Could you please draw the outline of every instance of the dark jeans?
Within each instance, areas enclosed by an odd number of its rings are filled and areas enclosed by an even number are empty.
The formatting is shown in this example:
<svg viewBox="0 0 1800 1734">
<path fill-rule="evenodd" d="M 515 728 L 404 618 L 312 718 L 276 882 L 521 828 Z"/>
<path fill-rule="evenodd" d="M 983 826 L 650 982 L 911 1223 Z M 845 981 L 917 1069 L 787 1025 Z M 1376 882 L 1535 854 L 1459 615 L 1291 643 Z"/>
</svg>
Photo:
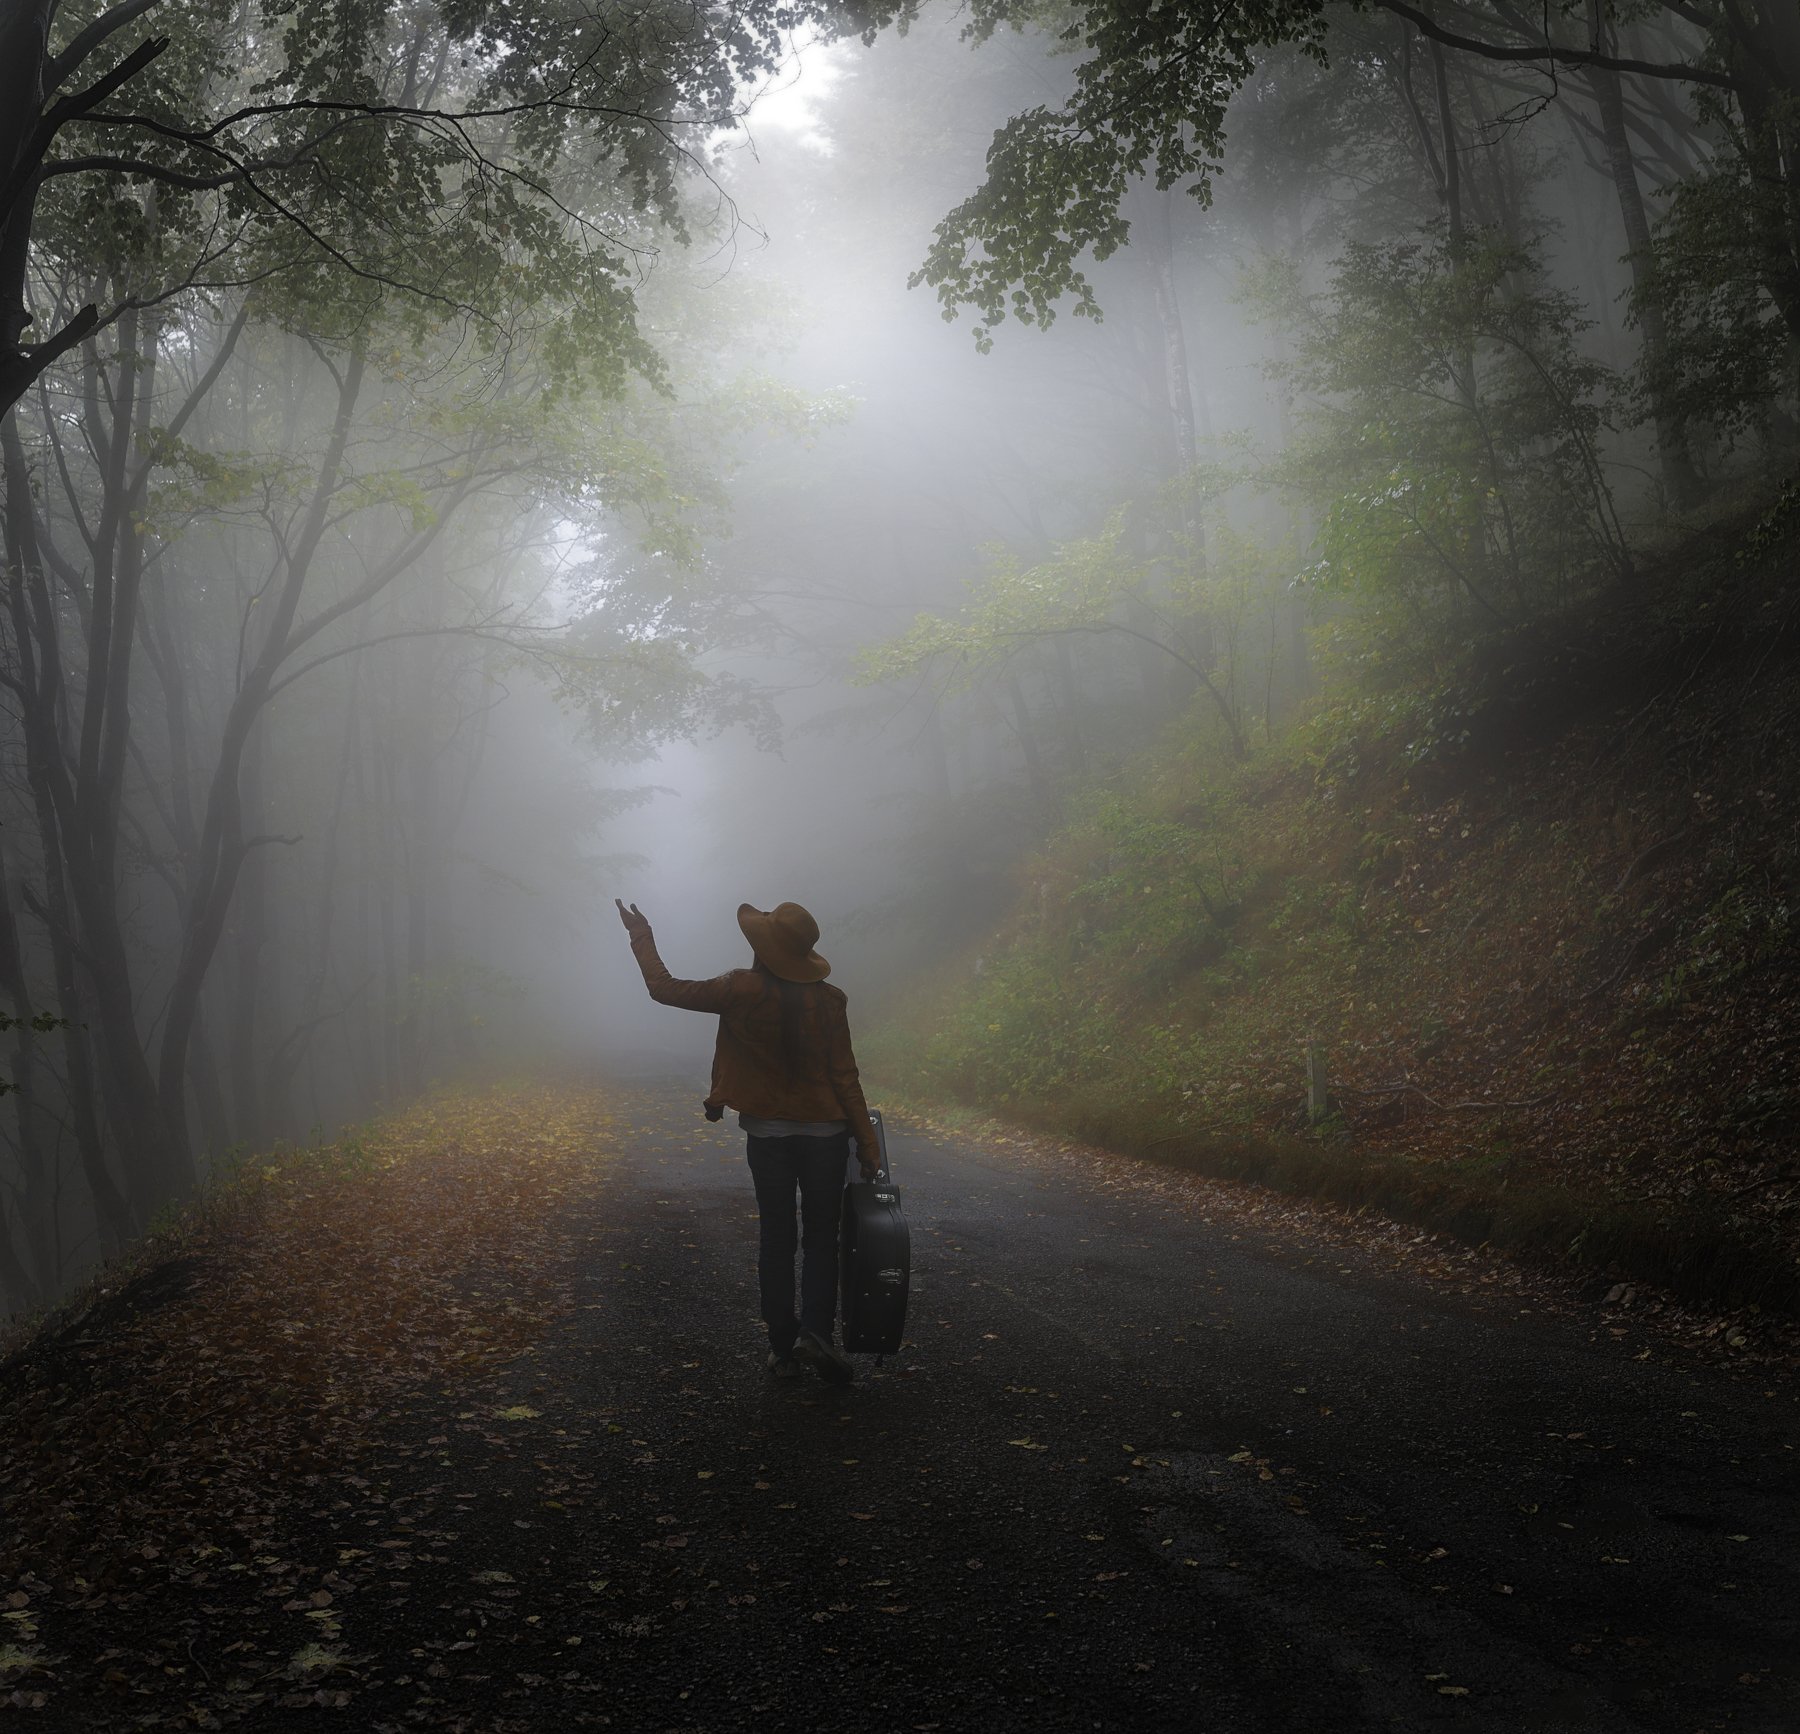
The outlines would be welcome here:
<svg viewBox="0 0 1800 1734">
<path fill-rule="evenodd" d="M 748 1158 L 760 1214 L 759 1270 L 761 1307 L 771 1349 L 783 1357 L 791 1352 L 800 1324 L 830 1341 L 835 1317 L 841 1208 L 850 1141 L 848 1132 L 827 1136 L 747 1137 Z M 803 1253 L 800 1316 L 796 1321 L 794 1267 L 797 1244 Z M 795 1209 L 797 1187 L 802 1225 L 797 1243 Z"/>
</svg>

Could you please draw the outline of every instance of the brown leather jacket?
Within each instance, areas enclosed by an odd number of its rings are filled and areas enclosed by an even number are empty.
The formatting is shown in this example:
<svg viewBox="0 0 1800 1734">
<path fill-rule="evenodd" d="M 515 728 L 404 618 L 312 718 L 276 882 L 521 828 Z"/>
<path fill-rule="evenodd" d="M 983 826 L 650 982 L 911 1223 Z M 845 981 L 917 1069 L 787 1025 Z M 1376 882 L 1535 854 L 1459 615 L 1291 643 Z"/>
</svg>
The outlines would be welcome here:
<svg viewBox="0 0 1800 1734">
<path fill-rule="evenodd" d="M 799 1074 L 789 1079 L 781 1060 L 781 1004 L 776 982 L 760 969 L 738 969 L 707 980 L 674 979 L 660 959 L 651 933 L 632 938 L 631 947 L 652 998 L 661 1003 L 720 1016 L 708 1107 L 728 1108 L 762 1118 L 806 1122 L 845 1120 L 858 1146 L 873 1154 L 877 1147 L 852 1048 L 844 992 L 824 981 L 806 987 Z"/>
</svg>

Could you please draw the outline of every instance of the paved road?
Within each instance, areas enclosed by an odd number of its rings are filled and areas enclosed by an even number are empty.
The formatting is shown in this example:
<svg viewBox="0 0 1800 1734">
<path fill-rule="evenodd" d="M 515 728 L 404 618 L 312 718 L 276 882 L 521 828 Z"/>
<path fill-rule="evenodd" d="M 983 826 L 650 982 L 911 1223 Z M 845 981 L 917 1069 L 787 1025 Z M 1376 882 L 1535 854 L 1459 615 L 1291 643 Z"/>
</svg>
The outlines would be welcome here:
<svg viewBox="0 0 1800 1734">
<path fill-rule="evenodd" d="M 595 1231 L 576 1337 L 538 1369 L 567 1401 L 619 1428 L 606 1508 L 574 1546 L 609 1600 L 615 1647 L 580 1711 L 644 1729 L 1357 1731 L 1361 1730 L 1800 1731 L 1800 1565 L 1795 1388 L 1644 1360 L 1571 1318 L 1457 1295 L 1357 1254 L 1273 1243 L 1205 1187 L 1129 1164 L 975 1149 L 896 1131 L 890 1147 L 915 1237 L 909 1349 L 847 1391 L 765 1378 L 755 1320 L 753 1205 L 738 1135 L 691 1119 L 690 1096 L 671 1094 Z"/>
</svg>

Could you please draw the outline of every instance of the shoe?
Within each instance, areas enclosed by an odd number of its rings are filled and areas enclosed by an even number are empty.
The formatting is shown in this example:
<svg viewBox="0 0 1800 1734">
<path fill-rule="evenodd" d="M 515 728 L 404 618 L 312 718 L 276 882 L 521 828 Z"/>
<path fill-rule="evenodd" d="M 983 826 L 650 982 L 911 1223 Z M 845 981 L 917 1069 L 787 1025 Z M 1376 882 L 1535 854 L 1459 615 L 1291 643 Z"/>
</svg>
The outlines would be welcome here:
<svg viewBox="0 0 1800 1734">
<path fill-rule="evenodd" d="M 802 1325 L 794 1346 L 795 1355 L 823 1379 L 836 1384 L 844 1384 L 853 1381 L 855 1374 L 854 1364 L 826 1338 Z"/>
<path fill-rule="evenodd" d="M 785 1356 L 779 1355 L 771 1349 L 768 1354 L 766 1364 L 768 1372 L 774 1377 L 784 1379 L 794 1378 L 801 1375 L 803 1368 L 799 1360 L 791 1353 Z"/>
</svg>

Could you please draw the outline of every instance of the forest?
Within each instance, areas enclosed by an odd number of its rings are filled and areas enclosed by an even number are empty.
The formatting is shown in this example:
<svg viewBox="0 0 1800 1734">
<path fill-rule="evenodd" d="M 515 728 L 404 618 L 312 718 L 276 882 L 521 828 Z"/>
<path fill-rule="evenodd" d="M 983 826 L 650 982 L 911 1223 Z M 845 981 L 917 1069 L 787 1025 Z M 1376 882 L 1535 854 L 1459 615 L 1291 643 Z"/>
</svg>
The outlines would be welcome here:
<svg viewBox="0 0 1800 1734">
<path fill-rule="evenodd" d="M 1799 1294 L 1800 644 L 1800 11 L 1766 0 L 672 0 L 8 0 L 0 11 L 0 1616 L 0 1700 L 52 1727 L 218 1726 L 650 1727 L 1769 1729 L 1800 1726 L 1791 1595 Z M 714 1001 L 660 994 L 629 909 L 679 979 L 732 970 L 789 899 L 811 911 L 914 1222 L 909 1335 L 845 1397 L 729 1368 L 771 1232 L 757 1148 L 815 1117 L 743 1104 L 756 1199 L 705 1091 Z"/>
</svg>

